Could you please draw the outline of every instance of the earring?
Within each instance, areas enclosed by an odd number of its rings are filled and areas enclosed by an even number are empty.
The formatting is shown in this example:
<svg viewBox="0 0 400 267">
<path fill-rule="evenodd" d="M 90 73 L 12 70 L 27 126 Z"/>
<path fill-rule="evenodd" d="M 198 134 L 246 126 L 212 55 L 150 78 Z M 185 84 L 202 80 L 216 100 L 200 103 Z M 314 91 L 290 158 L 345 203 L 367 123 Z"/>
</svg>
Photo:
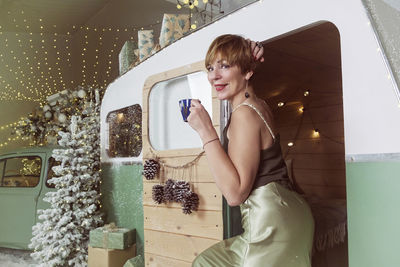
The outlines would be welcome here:
<svg viewBox="0 0 400 267">
<path fill-rule="evenodd" d="M 245 97 L 248 98 L 250 97 L 250 95 L 246 90 L 245 95 Z M 246 80 L 246 89 L 247 91 L 248 84 L 248 80 Z"/>
</svg>

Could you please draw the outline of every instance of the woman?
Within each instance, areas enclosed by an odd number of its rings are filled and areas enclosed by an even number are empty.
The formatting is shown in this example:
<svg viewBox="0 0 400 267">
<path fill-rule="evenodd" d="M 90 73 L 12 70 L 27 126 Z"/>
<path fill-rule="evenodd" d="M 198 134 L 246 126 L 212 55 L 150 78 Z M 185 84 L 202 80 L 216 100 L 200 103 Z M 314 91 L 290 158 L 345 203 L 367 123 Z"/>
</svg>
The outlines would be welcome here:
<svg viewBox="0 0 400 267">
<path fill-rule="evenodd" d="M 192 266 L 223 266 L 310 267 L 314 225 L 311 212 L 306 202 L 291 189 L 286 167 L 282 156 L 278 134 L 275 127 L 270 107 L 255 95 L 251 78 L 256 66 L 256 60 L 263 52 L 259 44 L 254 52 L 254 44 L 237 35 L 222 35 L 213 41 L 207 53 L 205 62 L 208 73 L 208 79 L 220 100 L 228 100 L 233 110 L 227 126 L 224 131 L 227 142 L 224 147 L 220 144 L 218 136 L 213 126 L 209 115 L 199 101 L 193 99 L 188 122 L 201 138 L 211 171 L 217 186 L 230 206 L 240 205 L 242 220 L 243 234 L 220 242 L 201 253 L 195 260 Z"/>
</svg>

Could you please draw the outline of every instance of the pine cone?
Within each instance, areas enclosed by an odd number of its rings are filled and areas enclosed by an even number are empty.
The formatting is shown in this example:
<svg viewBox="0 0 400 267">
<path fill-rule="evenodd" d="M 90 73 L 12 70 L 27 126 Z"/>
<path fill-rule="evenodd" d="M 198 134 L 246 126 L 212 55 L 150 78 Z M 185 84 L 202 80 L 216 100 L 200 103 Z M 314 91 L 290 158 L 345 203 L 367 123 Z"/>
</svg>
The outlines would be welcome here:
<svg viewBox="0 0 400 267">
<path fill-rule="evenodd" d="M 152 198 L 157 204 L 161 204 L 161 203 L 165 202 L 164 197 L 164 186 L 159 184 L 155 185 L 154 185 L 152 189 Z"/>
<path fill-rule="evenodd" d="M 186 194 L 190 191 L 190 186 L 188 182 L 184 181 L 176 181 L 173 193 L 174 195 L 174 200 L 179 203 L 183 202 L 184 199 Z"/>
<path fill-rule="evenodd" d="M 190 214 L 193 212 L 191 211 L 196 211 L 198 210 L 199 202 L 199 198 L 197 194 L 191 191 L 189 191 L 189 192 L 185 194 L 185 197 L 182 203 L 182 210 L 184 214 Z"/>
<path fill-rule="evenodd" d="M 160 167 L 160 165 L 157 161 L 153 159 L 148 159 L 150 160 L 146 160 L 143 169 L 143 174 L 147 180 L 152 180 L 156 176 L 159 171 Z"/>
<path fill-rule="evenodd" d="M 167 203 L 168 202 L 174 201 L 174 193 L 175 181 L 171 179 L 168 179 L 165 184 L 164 189 L 164 199 Z"/>
<path fill-rule="evenodd" d="M 187 205 L 182 204 L 182 210 L 184 214 L 191 214 L 192 213 L 192 209 L 191 211 L 190 207 L 186 206 Z"/>
</svg>

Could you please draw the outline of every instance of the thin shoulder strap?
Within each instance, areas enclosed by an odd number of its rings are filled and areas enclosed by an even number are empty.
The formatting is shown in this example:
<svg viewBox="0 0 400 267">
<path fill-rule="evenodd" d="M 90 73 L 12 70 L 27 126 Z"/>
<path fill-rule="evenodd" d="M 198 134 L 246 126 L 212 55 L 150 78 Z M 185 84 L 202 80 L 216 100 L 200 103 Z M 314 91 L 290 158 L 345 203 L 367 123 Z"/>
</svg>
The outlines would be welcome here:
<svg viewBox="0 0 400 267">
<path fill-rule="evenodd" d="M 264 117 L 258 109 L 253 105 L 249 103 L 245 102 L 244 102 L 240 104 L 233 109 L 232 113 L 237 110 L 240 106 L 246 105 L 250 107 L 257 112 L 257 113 L 261 118 L 265 124 L 270 133 L 274 140 L 275 140 L 275 136 L 271 128 L 267 122 Z"/>
</svg>

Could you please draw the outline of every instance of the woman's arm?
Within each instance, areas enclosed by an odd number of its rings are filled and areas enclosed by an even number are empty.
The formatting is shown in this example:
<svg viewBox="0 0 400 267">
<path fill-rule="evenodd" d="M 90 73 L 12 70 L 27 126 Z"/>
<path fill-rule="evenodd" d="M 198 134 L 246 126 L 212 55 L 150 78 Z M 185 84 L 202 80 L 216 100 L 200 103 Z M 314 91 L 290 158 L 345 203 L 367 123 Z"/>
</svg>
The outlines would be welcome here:
<svg viewBox="0 0 400 267">
<path fill-rule="evenodd" d="M 235 206 L 244 202 L 247 198 L 251 191 L 258 168 L 260 157 L 261 140 L 259 119 L 253 111 L 247 108 L 240 108 L 233 114 L 229 128 L 229 140 L 228 155 L 219 142 L 211 142 L 205 145 L 204 149 L 207 157 L 209 166 L 217 186 L 226 199 L 230 206 Z M 191 113 L 188 119 L 189 125 L 198 132 L 203 143 L 218 137 L 207 112 L 201 104 L 197 100 L 192 101 L 193 105 L 191 109 Z"/>
</svg>

